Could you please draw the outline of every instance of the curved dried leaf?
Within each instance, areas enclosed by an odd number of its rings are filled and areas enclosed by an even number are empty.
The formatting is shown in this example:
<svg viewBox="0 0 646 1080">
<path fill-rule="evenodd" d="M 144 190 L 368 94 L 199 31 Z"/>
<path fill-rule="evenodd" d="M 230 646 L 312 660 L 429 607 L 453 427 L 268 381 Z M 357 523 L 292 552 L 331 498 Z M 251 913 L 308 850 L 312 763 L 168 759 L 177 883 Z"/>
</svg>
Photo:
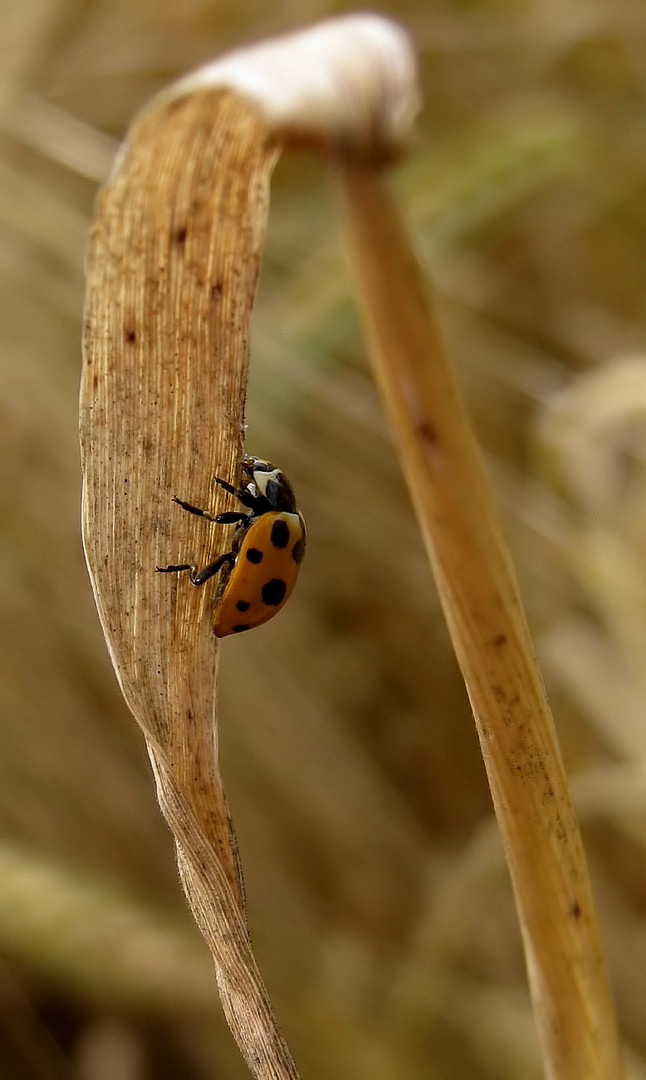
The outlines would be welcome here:
<svg viewBox="0 0 646 1080">
<path fill-rule="evenodd" d="M 210 625 L 215 582 L 193 590 L 186 580 L 156 574 L 154 566 L 188 562 L 203 566 L 224 548 L 224 527 L 198 522 L 170 501 L 172 494 L 218 514 L 230 497 L 213 485 L 214 474 L 236 483 L 243 450 L 244 408 L 251 317 L 267 211 L 268 184 L 281 137 L 307 138 L 354 157 L 383 161 L 401 148 L 415 107 L 414 68 L 406 38 L 393 24 L 374 16 L 356 16 L 240 53 L 201 70 L 160 95 L 135 123 L 99 200 L 88 260 L 81 409 L 84 545 L 100 618 L 122 691 L 145 736 L 162 809 L 175 837 L 181 879 L 193 914 L 212 951 L 224 1013 L 255 1077 L 297 1077 L 296 1069 L 277 1027 L 250 947 L 236 845 L 218 769 L 215 712 L 216 643 Z"/>
</svg>

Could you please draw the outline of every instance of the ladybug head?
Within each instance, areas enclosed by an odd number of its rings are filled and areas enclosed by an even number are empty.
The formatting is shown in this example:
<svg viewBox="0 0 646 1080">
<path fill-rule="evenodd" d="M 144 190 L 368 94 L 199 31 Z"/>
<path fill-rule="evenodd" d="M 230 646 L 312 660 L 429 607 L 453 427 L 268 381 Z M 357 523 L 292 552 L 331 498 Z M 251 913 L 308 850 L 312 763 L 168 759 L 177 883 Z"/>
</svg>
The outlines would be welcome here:
<svg viewBox="0 0 646 1080">
<path fill-rule="evenodd" d="M 243 471 L 248 478 L 246 485 L 253 495 L 264 498 L 272 511 L 296 512 L 296 498 L 293 488 L 281 470 L 269 462 L 254 456 L 246 455 L 243 461 Z"/>
</svg>

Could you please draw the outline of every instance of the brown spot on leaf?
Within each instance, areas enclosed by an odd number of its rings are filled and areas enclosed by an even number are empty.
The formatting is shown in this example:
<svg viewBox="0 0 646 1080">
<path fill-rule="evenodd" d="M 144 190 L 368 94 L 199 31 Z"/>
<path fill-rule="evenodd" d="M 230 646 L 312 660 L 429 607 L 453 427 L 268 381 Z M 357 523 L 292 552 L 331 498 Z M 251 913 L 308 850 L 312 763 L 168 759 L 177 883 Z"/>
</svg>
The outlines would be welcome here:
<svg viewBox="0 0 646 1080">
<path fill-rule="evenodd" d="M 421 437 L 427 442 L 435 446 L 438 442 L 438 438 L 436 430 L 427 422 L 425 421 L 418 425 L 418 431 Z"/>
</svg>

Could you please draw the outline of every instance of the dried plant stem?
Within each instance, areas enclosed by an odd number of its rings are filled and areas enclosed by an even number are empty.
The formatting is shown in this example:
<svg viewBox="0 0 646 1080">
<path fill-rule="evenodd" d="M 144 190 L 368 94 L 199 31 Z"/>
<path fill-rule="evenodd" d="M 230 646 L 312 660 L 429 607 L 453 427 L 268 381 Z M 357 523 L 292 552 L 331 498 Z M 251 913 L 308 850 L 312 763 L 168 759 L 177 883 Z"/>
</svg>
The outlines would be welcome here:
<svg viewBox="0 0 646 1080">
<path fill-rule="evenodd" d="M 541 676 L 538 670 L 509 554 L 502 536 L 486 475 L 442 344 L 427 285 L 394 204 L 376 172 L 349 165 L 340 175 L 346 234 L 376 375 L 397 439 L 403 465 L 426 542 L 449 627 L 471 701 L 514 888 L 524 942 L 531 992 L 548 1076 L 560 1080 L 615 1080 L 622 1074 L 615 1021 L 603 963 L 586 862 Z"/>
</svg>

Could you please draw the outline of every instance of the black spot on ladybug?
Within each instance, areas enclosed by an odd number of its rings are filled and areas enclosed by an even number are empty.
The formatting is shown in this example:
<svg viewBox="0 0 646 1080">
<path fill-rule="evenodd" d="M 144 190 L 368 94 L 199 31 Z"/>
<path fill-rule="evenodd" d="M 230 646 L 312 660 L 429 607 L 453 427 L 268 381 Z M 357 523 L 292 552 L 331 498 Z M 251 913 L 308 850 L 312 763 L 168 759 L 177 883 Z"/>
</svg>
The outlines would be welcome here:
<svg viewBox="0 0 646 1080">
<path fill-rule="evenodd" d="M 250 606 L 249 602 L 242 600 L 236 601 L 236 609 L 242 612 L 246 612 Z"/>
<path fill-rule="evenodd" d="M 286 583 L 281 579 L 274 578 L 269 581 L 262 587 L 261 594 L 263 603 L 269 606 L 279 606 L 283 601 L 286 594 Z"/>
<path fill-rule="evenodd" d="M 273 523 L 271 534 L 271 542 L 274 547 L 282 549 L 286 548 L 289 542 L 290 536 L 290 532 L 288 524 L 283 520 L 279 519 Z"/>
<path fill-rule="evenodd" d="M 302 562 L 304 556 L 305 546 L 303 537 L 301 536 L 294 545 L 292 549 L 292 557 L 295 563 L 298 565 Z"/>
<path fill-rule="evenodd" d="M 232 627 L 232 633 L 239 633 L 250 629 L 250 626 L 247 624 L 237 624 Z"/>
<path fill-rule="evenodd" d="M 262 561 L 263 557 L 263 552 L 256 548 L 252 547 L 246 552 L 246 559 L 250 562 L 254 564 L 258 564 Z"/>
</svg>

